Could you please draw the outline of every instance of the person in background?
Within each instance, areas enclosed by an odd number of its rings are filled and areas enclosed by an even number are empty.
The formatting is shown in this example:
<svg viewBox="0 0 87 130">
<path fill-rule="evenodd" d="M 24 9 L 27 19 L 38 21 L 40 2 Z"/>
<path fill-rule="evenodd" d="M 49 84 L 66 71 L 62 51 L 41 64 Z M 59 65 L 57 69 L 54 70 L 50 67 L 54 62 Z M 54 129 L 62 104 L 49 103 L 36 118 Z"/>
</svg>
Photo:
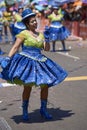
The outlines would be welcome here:
<svg viewBox="0 0 87 130">
<path fill-rule="evenodd" d="M 2 34 L 3 36 L 2 32 L 3 34 L 3 17 L 1 11 L 0 13 L 0 43 L 4 42 L 3 41 Z M 0 48 L 0 55 L 2 55 L 6 52 L 2 51 L 2 49 Z"/>
<path fill-rule="evenodd" d="M 48 23 L 48 18 L 46 18 L 45 14 L 45 10 L 44 9 L 40 11 L 39 12 L 37 15 L 38 26 L 37 30 L 41 31 L 42 33 L 44 30 L 46 25 L 48 25 L 49 21 Z"/>
<path fill-rule="evenodd" d="M 22 15 L 22 13 L 24 9 L 24 7 L 20 5 L 18 8 L 18 13 L 21 17 Z"/>
<path fill-rule="evenodd" d="M 0 79 L 1 78 L 8 81 L 8 82 L 13 83 L 24 86 L 24 88 L 22 96 L 22 107 L 23 113 L 22 117 L 24 121 L 30 120 L 29 119 L 28 111 L 28 107 L 31 91 L 33 86 L 39 87 L 40 85 L 41 91 L 40 96 L 41 104 L 40 109 L 40 113 L 42 117 L 49 120 L 52 119 L 52 115 L 48 113 L 47 109 L 48 93 L 50 87 L 57 85 L 63 81 L 67 76 L 68 75 L 66 71 L 61 66 L 50 59 L 40 52 L 43 51 L 49 51 L 50 49 L 49 38 L 46 37 L 46 33 L 44 30 L 44 33 L 38 32 L 36 31 L 37 27 L 36 14 L 32 12 L 32 10 L 28 8 L 29 9 L 25 9 L 22 13 L 22 22 L 26 25 L 26 29 L 18 34 L 16 37 L 16 40 L 9 53 L 8 56 L 3 59 L 1 63 L 2 71 L 0 75 Z M 22 46 L 22 51 L 18 53 L 17 53 L 20 46 Z"/>
<path fill-rule="evenodd" d="M 3 16 L 1 10 L 0 13 L 0 34 L 1 38 L 0 36 L 0 42 L 2 42 L 3 29 Z"/>
<path fill-rule="evenodd" d="M 11 28 L 12 30 L 11 26 L 13 15 L 12 14 L 12 10 L 11 12 L 9 6 L 8 8 L 7 6 L 6 11 L 3 12 L 3 20 L 4 20 L 3 24 L 4 28 L 5 42 L 8 42 L 9 40 L 8 36 L 9 38 L 8 34 L 8 30 L 9 30 L 11 35 L 12 35 L 12 31 Z"/>
<path fill-rule="evenodd" d="M 57 6 L 53 6 L 53 8 L 51 9 L 53 9 L 52 13 L 48 16 L 49 21 L 49 25 L 48 28 L 50 29 L 48 29 L 50 41 L 52 42 L 52 51 L 54 52 L 55 51 L 55 47 L 56 41 L 61 41 L 63 49 L 63 51 L 66 51 L 65 41 L 66 37 L 67 39 L 70 34 L 70 32 L 62 23 L 63 19 L 63 15 L 61 9 Z"/>
<path fill-rule="evenodd" d="M 23 12 L 23 8 L 24 7 L 20 6 L 19 5 L 18 12 L 15 11 L 13 12 L 14 24 L 12 27 L 12 32 L 14 36 L 14 42 L 16 39 L 16 35 L 18 34 L 22 31 L 26 29 L 26 27 L 23 23 L 22 20 L 22 16 L 21 15 L 23 14 L 21 14 Z M 21 12 L 21 13 L 20 13 L 20 12 Z"/>
</svg>

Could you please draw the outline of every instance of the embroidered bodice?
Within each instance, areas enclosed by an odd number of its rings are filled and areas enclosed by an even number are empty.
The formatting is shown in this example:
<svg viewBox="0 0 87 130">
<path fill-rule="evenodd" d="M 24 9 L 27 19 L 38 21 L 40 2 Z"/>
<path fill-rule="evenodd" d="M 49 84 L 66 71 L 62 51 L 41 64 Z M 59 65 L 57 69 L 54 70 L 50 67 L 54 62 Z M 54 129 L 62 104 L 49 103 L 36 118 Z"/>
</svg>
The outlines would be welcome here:
<svg viewBox="0 0 87 130">
<path fill-rule="evenodd" d="M 43 45 L 44 37 L 42 33 L 38 33 L 40 34 L 36 37 L 33 36 L 33 34 L 32 36 L 28 30 L 25 30 L 23 31 L 15 37 L 19 37 L 23 39 L 24 40 L 23 45 L 24 46 L 28 47 L 32 47 L 43 48 Z"/>
<path fill-rule="evenodd" d="M 57 16 L 54 12 L 48 16 L 48 19 L 52 20 L 51 21 L 51 22 L 56 21 L 61 21 L 63 17 L 63 13 L 62 15 L 61 10 L 60 11 L 59 9 L 58 14 Z"/>
</svg>

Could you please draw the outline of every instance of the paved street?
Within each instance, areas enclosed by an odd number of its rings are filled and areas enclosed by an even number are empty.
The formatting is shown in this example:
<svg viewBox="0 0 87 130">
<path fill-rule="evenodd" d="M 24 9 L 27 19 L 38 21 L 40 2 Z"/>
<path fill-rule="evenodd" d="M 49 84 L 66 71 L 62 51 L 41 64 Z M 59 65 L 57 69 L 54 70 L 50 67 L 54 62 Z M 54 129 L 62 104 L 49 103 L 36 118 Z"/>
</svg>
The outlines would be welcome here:
<svg viewBox="0 0 87 130">
<path fill-rule="evenodd" d="M 56 45 L 56 52 L 42 52 L 47 56 L 51 58 L 51 59 L 55 61 L 62 66 L 67 70 L 69 75 L 68 76 L 65 81 L 58 85 L 49 89 L 48 110 L 53 116 L 53 119 L 49 121 L 42 118 L 41 117 L 39 113 L 40 101 L 39 99 L 40 95 L 40 88 L 35 88 L 34 86 L 31 95 L 29 106 L 29 110 L 30 120 L 27 122 L 23 122 L 21 118 L 22 111 L 21 106 L 21 97 L 23 89 L 23 87 L 8 84 L 0 78 L 0 130 L 87 130 L 87 40 L 85 41 L 80 41 L 82 42 L 76 41 L 66 41 L 67 51 L 68 52 L 62 52 L 61 49 L 62 47 L 60 42 L 59 41 Z M 0 43 L 0 47 L 7 53 L 4 55 L 7 55 L 12 45 L 13 44 L 5 43 Z"/>
</svg>

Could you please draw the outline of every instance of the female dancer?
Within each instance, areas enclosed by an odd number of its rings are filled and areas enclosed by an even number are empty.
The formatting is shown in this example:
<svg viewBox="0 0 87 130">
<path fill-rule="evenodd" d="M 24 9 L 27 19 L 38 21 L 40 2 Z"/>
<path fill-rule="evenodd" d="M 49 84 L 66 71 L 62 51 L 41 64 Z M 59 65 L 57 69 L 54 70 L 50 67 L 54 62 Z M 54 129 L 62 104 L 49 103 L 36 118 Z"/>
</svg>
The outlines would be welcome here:
<svg viewBox="0 0 87 130">
<path fill-rule="evenodd" d="M 67 39 L 70 34 L 69 30 L 64 26 L 63 26 L 62 22 L 63 18 L 63 15 L 61 9 L 60 10 L 57 6 L 53 6 L 52 10 L 53 9 L 52 15 L 51 13 L 48 17 L 50 23 L 49 28 L 49 37 L 51 42 L 52 40 L 52 47 L 54 52 L 55 50 L 55 45 L 56 41 L 60 40 L 62 44 L 64 52 L 65 51 L 66 51 L 65 43 L 64 39 L 65 41 L 66 37 Z"/>
<path fill-rule="evenodd" d="M 41 92 L 40 96 L 41 102 L 40 112 L 41 116 L 42 116 L 47 119 L 52 119 L 52 115 L 50 115 L 47 111 L 47 106 L 48 92 L 48 88 L 58 84 L 64 80 L 67 76 L 67 73 L 63 68 L 41 53 L 41 50 L 49 51 L 50 47 L 49 40 L 45 39 L 44 41 L 44 36 L 42 33 L 36 32 L 37 24 L 35 13 L 33 13 L 31 9 L 25 9 L 22 14 L 22 20 L 23 22 L 26 26 L 26 30 L 23 31 L 18 34 L 14 45 L 13 46 L 8 55 L 8 57 L 5 57 L 1 63 L 1 65 L 3 69 L 1 73 L 1 78 L 2 78 L 12 83 L 13 83 L 25 86 L 24 87 L 24 88 L 22 96 L 22 100 L 23 104 L 22 103 L 23 113 L 23 120 L 25 120 L 25 121 L 29 119 L 28 112 L 28 106 L 30 95 L 32 88 L 33 85 L 42 87 L 41 88 Z M 18 53 L 17 53 L 20 46 L 22 46 L 22 51 Z"/>
</svg>

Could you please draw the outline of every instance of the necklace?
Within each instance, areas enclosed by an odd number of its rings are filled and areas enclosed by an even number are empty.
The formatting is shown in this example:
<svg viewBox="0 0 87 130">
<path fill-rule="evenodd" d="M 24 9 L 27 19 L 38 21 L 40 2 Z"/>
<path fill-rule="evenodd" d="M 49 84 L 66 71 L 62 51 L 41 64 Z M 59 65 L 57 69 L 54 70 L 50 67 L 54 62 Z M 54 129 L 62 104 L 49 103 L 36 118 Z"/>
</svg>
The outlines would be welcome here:
<svg viewBox="0 0 87 130">
<path fill-rule="evenodd" d="M 39 35 L 39 33 L 38 32 L 34 32 L 30 31 L 31 35 L 33 35 L 36 39 Z"/>
<path fill-rule="evenodd" d="M 39 34 L 40 33 L 36 32 L 29 31 L 29 33 L 33 36 L 31 37 L 35 38 L 38 42 L 41 41 L 41 37 L 40 39 Z"/>
</svg>

